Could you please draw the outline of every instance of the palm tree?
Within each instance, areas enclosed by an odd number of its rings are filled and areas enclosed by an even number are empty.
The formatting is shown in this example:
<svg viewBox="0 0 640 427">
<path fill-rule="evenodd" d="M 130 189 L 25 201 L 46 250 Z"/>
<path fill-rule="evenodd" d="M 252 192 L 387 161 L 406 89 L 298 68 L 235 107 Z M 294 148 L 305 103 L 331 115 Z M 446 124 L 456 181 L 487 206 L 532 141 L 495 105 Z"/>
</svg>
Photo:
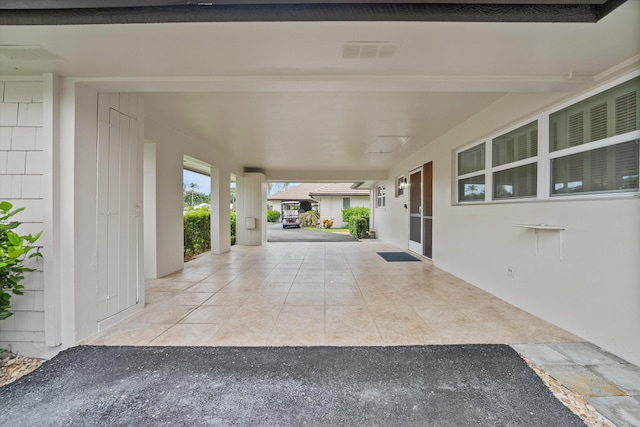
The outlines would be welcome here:
<svg viewBox="0 0 640 427">
<path fill-rule="evenodd" d="M 190 183 L 189 186 L 191 193 L 191 206 L 195 205 L 194 204 L 194 196 L 195 190 L 199 188 L 199 186 L 195 183 Z"/>
</svg>

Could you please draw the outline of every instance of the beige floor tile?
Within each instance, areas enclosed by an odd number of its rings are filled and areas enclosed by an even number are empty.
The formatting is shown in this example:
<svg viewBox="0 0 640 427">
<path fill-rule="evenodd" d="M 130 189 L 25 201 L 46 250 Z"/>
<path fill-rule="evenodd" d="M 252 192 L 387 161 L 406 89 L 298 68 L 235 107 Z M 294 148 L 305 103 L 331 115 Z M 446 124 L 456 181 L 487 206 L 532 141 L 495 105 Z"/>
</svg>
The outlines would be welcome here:
<svg viewBox="0 0 640 427">
<path fill-rule="evenodd" d="M 213 293 L 191 292 L 184 292 L 170 298 L 169 301 L 170 304 L 189 306 L 197 306 L 203 303 L 212 296 L 214 295 Z"/>
<path fill-rule="evenodd" d="M 195 309 L 187 316 L 182 319 L 179 323 L 188 324 L 209 324 L 222 325 L 226 323 L 233 314 L 237 311 L 238 307 L 234 306 L 210 305 L 204 305 Z"/>
<path fill-rule="evenodd" d="M 324 292 L 289 292 L 285 301 L 285 305 L 302 306 L 324 306 L 325 302 L 325 296 Z"/>
<path fill-rule="evenodd" d="M 151 345 L 184 346 L 200 346 L 207 345 L 207 343 L 221 326 L 213 324 L 176 324 L 150 342 Z"/>
<path fill-rule="evenodd" d="M 289 291 L 297 293 L 300 292 L 324 292 L 325 287 L 323 282 L 302 282 L 294 281 Z"/>
<path fill-rule="evenodd" d="M 277 307 L 279 311 L 279 308 L 284 304 L 288 294 L 287 292 L 256 292 L 251 295 L 244 301 L 243 306 L 272 307 Z"/>
<path fill-rule="evenodd" d="M 126 345 L 139 346 L 150 345 L 153 340 L 172 326 L 171 324 L 148 325 L 139 323 L 133 328 L 111 328 L 97 335 L 89 340 L 83 341 L 83 345 Z"/>
<path fill-rule="evenodd" d="M 172 281 L 165 281 L 156 284 L 148 288 L 151 290 L 161 292 L 166 292 L 177 293 L 182 292 L 196 285 L 192 282 Z"/>
<path fill-rule="evenodd" d="M 359 290 L 352 290 L 350 291 L 327 291 L 325 294 L 325 301 L 326 305 L 350 306 L 355 305 L 366 305 L 365 299 L 362 295 Z"/>
<path fill-rule="evenodd" d="M 205 301 L 205 305 L 210 305 L 231 306 L 238 307 L 242 305 L 253 293 L 247 291 L 227 292 L 220 291 Z"/>
<path fill-rule="evenodd" d="M 260 287 L 254 290 L 255 293 L 276 292 L 289 292 L 293 284 L 287 282 L 281 283 L 283 282 L 263 282 Z"/>
<path fill-rule="evenodd" d="M 154 324 L 158 323 L 165 324 L 174 324 L 178 322 L 196 308 L 192 306 L 175 306 L 168 304 L 163 304 L 156 307 L 157 308 L 146 309 L 140 314 L 135 316 L 135 319 L 131 319 L 137 322 Z"/>
<path fill-rule="evenodd" d="M 211 293 L 215 293 L 219 291 L 225 287 L 228 283 L 220 282 L 202 282 L 192 286 L 183 292 L 196 292 Z"/>
</svg>

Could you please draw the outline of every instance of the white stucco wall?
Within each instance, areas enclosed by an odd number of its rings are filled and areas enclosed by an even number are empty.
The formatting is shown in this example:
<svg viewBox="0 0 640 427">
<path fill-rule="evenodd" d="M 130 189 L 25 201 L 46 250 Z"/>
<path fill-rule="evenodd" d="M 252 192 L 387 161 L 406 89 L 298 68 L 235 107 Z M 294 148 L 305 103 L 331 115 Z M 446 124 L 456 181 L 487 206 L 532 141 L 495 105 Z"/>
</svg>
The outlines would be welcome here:
<svg viewBox="0 0 640 427">
<path fill-rule="evenodd" d="M 326 219 L 334 220 L 333 228 L 340 228 L 347 227 L 348 223 L 342 221 L 343 197 L 350 197 L 350 207 L 370 207 L 369 196 L 319 196 L 315 197 L 319 200 L 319 206 L 320 222 Z"/>
<path fill-rule="evenodd" d="M 45 139 L 43 133 L 43 77 L 35 78 L 5 79 L 0 78 L 0 201 L 8 201 L 14 205 L 14 209 L 24 207 L 25 211 L 12 218 L 23 223 L 16 231 L 21 234 L 35 234 L 43 230 L 45 214 L 43 176 L 45 172 Z M 11 302 L 14 315 L 0 322 L 0 347 L 24 354 L 38 353 L 45 348 L 44 282 L 43 261 L 39 259 L 30 261 L 28 265 L 38 271 L 25 274 L 25 279 L 22 283 L 25 287 L 23 296 L 12 296 Z M 43 247 L 45 239 L 41 238 L 36 244 Z"/>
<path fill-rule="evenodd" d="M 512 94 L 504 97 L 445 135 L 429 144 L 415 155 L 399 163 L 389 172 L 387 188 L 393 188 L 393 180 L 398 175 L 407 175 L 410 169 L 433 160 L 434 181 L 433 260 L 436 265 L 493 294 L 521 308 L 561 327 L 635 364 L 640 364 L 640 224 L 640 197 L 625 195 L 583 199 L 568 198 L 510 203 L 460 206 L 452 203 L 452 190 L 454 150 L 540 111 L 552 104 L 561 95 L 545 94 Z M 375 211 L 377 236 L 402 248 L 408 247 L 408 213 L 402 206 L 409 201 L 406 195 L 397 198 L 390 195 L 385 211 Z M 540 223 L 564 226 L 562 261 L 559 254 L 558 232 L 540 231 L 538 253 L 534 251 L 534 231 L 513 227 L 514 224 L 536 224 Z M 507 268 L 514 269 L 513 278 L 507 275 Z"/>
<path fill-rule="evenodd" d="M 183 254 L 183 161 L 185 154 L 212 166 L 212 220 L 220 219 L 218 227 L 212 224 L 212 252 L 217 253 L 228 252 L 230 245 L 230 193 L 231 173 L 240 174 L 242 170 L 231 158 L 228 154 L 211 150 L 209 144 L 179 130 L 165 120 L 147 116 L 145 120 L 145 140 L 155 144 L 156 162 L 155 166 L 156 206 L 145 206 L 146 210 L 155 209 L 156 214 L 155 235 L 156 267 L 155 276 L 149 272 L 147 277 L 162 277 L 179 270 L 184 267 Z"/>
</svg>

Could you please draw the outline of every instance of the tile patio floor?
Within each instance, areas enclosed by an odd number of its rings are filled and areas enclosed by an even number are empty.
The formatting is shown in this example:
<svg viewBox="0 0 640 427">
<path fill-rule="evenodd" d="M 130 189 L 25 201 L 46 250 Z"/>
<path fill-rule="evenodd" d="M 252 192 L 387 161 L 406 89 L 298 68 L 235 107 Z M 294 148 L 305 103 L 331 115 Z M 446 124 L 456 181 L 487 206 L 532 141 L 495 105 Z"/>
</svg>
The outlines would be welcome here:
<svg viewBox="0 0 640 427">
<path fill-rule="evenodd" d="M 407 345 L 422 344 L 579 342 L 580 338 L 517 308 L 433 266 L 430 261 L 414 262 L 385 262 L 376 251 L 399 251 L 395 246 L 379 241 L 329 243 L 269 243 L 260 247 L 234 246 L 230 252 L 220 255 L 205 254 L 186 264 L 184 270 L 161 279 L 146 281 L 146 308 L 141 312 L 88 340 L 84 344 L 107 345 L 192 345 L 215 346 L 350 345 Z"/>
</svg>

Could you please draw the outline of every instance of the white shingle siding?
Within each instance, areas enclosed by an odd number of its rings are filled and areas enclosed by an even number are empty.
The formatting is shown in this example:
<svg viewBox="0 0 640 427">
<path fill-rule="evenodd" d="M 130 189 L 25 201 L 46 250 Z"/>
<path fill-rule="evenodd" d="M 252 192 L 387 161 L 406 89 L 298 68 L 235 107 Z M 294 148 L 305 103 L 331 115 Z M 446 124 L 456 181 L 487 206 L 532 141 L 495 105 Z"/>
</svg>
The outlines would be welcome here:
<svg viewBox="0 0 640 427">
<path fill-rule="evenodd" d="M 6 200 L 12 203 L 14 208 L 25 207 L 24 211 L 16 215 L 15 219 L 22 222 L 18 232 L 25 234 L 35 234 L 43 230 L 43 199 L 44 144 L 42 127 L 43 119 L 43 84 L 39 81 L 0 81 L 0 200 Z M 44 330 L 44 283 L 41 259 L 32 259 L 27 264 L 38 271 L 27 274 L 23 283 L 25 289 L 24 296 L 12 296 L 13 316 L 0 322 L 0 347 L 21 350 L 26 344 L 43 345 L 45 341 Z"/>
<path fill-rule="evenodd" d="M 0 126 L 17 126 L 18 120 L 18 103 L 4 103 L 4 102 L 0 104 Z"/>
</svg>

